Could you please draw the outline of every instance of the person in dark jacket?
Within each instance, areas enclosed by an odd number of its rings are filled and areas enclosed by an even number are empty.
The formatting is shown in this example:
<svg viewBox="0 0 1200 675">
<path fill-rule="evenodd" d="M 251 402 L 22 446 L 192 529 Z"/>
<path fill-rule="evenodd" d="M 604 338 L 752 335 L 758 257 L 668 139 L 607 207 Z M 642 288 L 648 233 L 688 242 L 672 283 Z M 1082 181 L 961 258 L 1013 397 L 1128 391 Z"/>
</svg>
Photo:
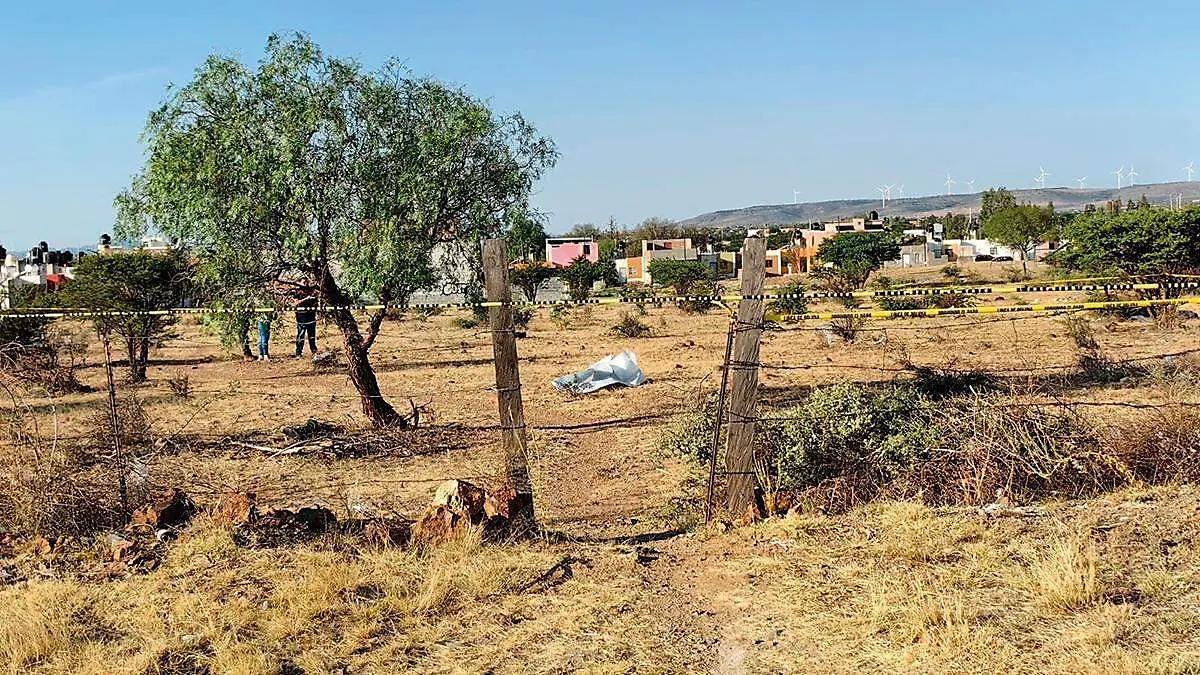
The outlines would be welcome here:
<svg viewBox="0 0 1200 675">
<path fill-rule="evenodd" d="M 316 354 L 316 327 L 318 298 L 313 294 L 309 294 L 298 302 L 295 314 L 296 325 L 295 358 L 299 358 L 303 352 L 305 337 L 306 335 L 310 352 Z"/>
</svg>

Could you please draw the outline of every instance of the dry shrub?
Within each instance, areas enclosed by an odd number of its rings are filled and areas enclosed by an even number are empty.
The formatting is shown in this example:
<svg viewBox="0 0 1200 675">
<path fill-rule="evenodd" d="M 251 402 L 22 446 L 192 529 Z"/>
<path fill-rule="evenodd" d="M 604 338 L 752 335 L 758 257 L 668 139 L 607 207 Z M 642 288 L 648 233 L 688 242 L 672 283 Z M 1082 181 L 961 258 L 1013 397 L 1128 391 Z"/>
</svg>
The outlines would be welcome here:
<svg viewBox="0 0 1200 675">
<path fill-rule="evenodd" d="M 846 383 L 815 389 L 804 404 L 771 416 L 777 418 L 762 425 L 762 445 L 781 488 L 799 505 L 836 513 L 881 496 L 920 499 L 932 504 L 977 505 L 991 502 L 1000 494 L 1018 500 L 1084 496 L 1127 483 L 1130 475 L 1120 460 L 1104 449 L 1085 421 L 1068 411 L 1021 403 L 995 396 L 933 397 L 911 382 L 875 387 Z"/>
<path fill-rule="evenodd" d="M 868 321 L 866 317 L 860 316 L 851 316 L 832 319 L 829 325 L 829 330 L 837 337 L 847 343 L 852 343 L 856 342 L 861 332 L 866 326 Z"/>
<path fill-rule="evenodd" d="M 168 379 L 168 384 L 174 395 L 181 398 L 190 398 L 191 394 L 190 379 L 189 375 L 185 373 Z"/>
<path fill-rule="evenodd" d="M 1106 438 L 1106 444 L 1136 478 L 1151 484 L 1200 481 L 1200 410 L 1183 406 L 1169 406 L 1149 413 L 1128 418 Z"/>
<path fill-rule="evenodd" d="M 610 328 L 610 332 L 616 335 L 628 338 L 640 338 L 652 336 L 652 329 L 636 316 L 627 312 L 623 312 L 620 321 Z"/>
<path fill-rule="evenodd" d="M 117 401 L 116 431 L 123 453 L 129 452 L 150 446 L 153 440 L 151 421 L 140 401 L 136 396 L 120 396 Z M 115 448 L 113 442 L 114 436 L 113 421 L 108 405 L 104 406 L 93 412 L 87 423 L 89 447 L 111 450 Z"/>
<path fill-rule="evenodd" d="M 1148 370 L 1136 364 L 1115 361 L 1106 356 L 1095 336 L 1091 323 L 1083 313 L 1070 313 L 1062 320 L 1067 333 L 1075 343 L 1078 349 L 1078 361 L 1081 375 L 1086 381 L 1094 383 L 1105 383 L 1118 382 L 1126 379 L 1145 376 Z"/>
<path fill-rule="evenodd" d="M 85 365 L 87 346 L 80 334 L 71 331 L 59 324 L 49 323 L 41 319 L 5 319 L 0 324 L 0 340 L 0 371 L 10 374 L 23 384 L 34 384 L 43 388 L 51 395 L 76 392 L 87 388 L 78 381 L 77 371 Z"/>
<path fill-rule="evenodd" d="M 1019 501 L 1029 501 L 1049 497 L 1077 497 L 1090 495 L 1124 484 L 1127 475 L 1120 462 L 1106 451 L 1087 423 L 1072 412 L 1055 408 L 1021 403 L 996 397 L 975 397 L 961 400 L 940 410 L 931 422 L 938 428 L 939 446 L 931 449 L 927 460 L 891 486 L 892 491 L 903 496 L 919 496 L 934 503 L 978 505 L 991 502 L 1001 496 Z"/>
<path fill-rule="evenodd" d="M 119 523 L 122 518 L 119 494 L 119 478 L 115 469 L 95 460 L 78 449 L 45 438 L 24 413 L 19 410 L 7 414 L 0 451 L 0 531 L 8 531 L 30 536 L 57 536 L 86 534 Z"/>
</svg>

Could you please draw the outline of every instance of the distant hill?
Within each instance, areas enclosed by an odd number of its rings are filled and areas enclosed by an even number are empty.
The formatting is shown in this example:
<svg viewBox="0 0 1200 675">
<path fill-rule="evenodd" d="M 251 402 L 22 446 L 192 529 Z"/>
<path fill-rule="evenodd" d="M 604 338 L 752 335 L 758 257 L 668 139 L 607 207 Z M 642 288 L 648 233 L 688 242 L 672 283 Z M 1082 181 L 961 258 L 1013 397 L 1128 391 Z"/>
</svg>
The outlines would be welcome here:
<svg viewBox="0 0 1200 675">
<path fill-rule="evenodd" d="M 889 200 L 886 208 L 880 208 L 880 199 L 843 200 L 755 206 L 710 212 L 682 221 L 679 225 L 701 227 L 726 227 L 735 228 L 825 221 L 857 216 L 876 209 L 881 217 L 894 216 L 918 217 L 947 213 L 964 213 L 980 210 L 982 193 L 935 195 Z M 1088 204 L 1101 205 L 1113 199 L 1139 201 L 1143 194 L 1153 204 L 1167 205 L 1171 197 L 1182 194 L 1185 204 L 1200 200 L 1200 181 L 1139 185 L 1117 189 L 1076 189 L 1063 187 L 1025 190 L 1011 190 L 1018 202 L 1042 204 L 1052 201 L 1057 209 L 1068 211 L 1081 210 Z"/>
</svg>

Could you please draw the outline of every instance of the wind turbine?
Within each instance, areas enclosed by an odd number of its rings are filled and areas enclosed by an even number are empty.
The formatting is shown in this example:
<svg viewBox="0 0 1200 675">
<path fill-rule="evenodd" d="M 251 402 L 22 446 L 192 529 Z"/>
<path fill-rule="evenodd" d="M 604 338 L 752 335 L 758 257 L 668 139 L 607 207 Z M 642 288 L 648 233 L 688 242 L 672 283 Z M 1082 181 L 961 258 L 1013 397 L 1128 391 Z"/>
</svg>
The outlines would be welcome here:
<svg viewBox="0 0 1200 675">
<path fill-rule="evenodd" d="M 949 173 L 947 173 L 946 181 L 945 183 L 947 191 L 946 193 L 947 195 L 951 194 L 951 189 L 954 184 L 956 184 L 956 181 L 954 181 Z"/>
<path fill-rule="evenodd" d="M 974 194 L 975 192 L 974 186 L 975 182 L 975 179 L 971 179 L 965 182 L 967 183 L 969 190 L 969 194 Z"/>
<path fill-rule="evenodd" d="M 1052 174 L 1045 171 L 1044 167 L 1039 167 L 1040 171 L 1040 175 L 1035 179 L 1035 183 L 1037 183 L 1040 189 L 1045 189 L 1046 178 Z"/>
<path fill-rule="evenodd" d="M 798 204 L 798 199 L 800 192 L 799 190 L 794 189 L 793 192 L 793 204 Z"/>
<path fill-rule="evenodd" d="M 877 189 L 881 194 L 881 199 L 882 201 L 881 208 L 885 208 L 887 204 L 887 200 L 891 197 L 891 190 L 893 186 L 889 185 L 887 186 L 881 186 Z"/>
<path fill-rule="evenodd" d="M 1183 169 L 1187 174 L 1187 181 L 1191 183 L 1193 175 L 1195 172 L 1195 162 L 1189 162 Z"/>
<path fill-rule="evenodd" d="M 1134 178 L 1138 175 L 1136 171 L 1131 167 L 1126 174 L 1126 176 L 1129 180 L 1128 185 L 1133 187 L 1134 183 Z"/>
<path fill-rule="evenodd" d="M 902 200 L 903 198 L 904 193 L 904 189 L 903 185 L 899 185 L 898 188 L 898 198 Z"/>
<path fill-rule="evenodd" d="M 1116 176 L 1117 180 L 1117 189 L 1120 189 L 1122 186 L 1122 180 L 1124 177 L 1124 168 L 1122 167 L 1117 170 L 1113 172 Z"/>
<path fill-rule="evenodd" d="M 1079 184 L 1079 189 L 1084 191 L 1085 187 L 1085 182 L 1087 178 L 1088 177 L 1084 177 L 1076 179 Z"/>
</svg>

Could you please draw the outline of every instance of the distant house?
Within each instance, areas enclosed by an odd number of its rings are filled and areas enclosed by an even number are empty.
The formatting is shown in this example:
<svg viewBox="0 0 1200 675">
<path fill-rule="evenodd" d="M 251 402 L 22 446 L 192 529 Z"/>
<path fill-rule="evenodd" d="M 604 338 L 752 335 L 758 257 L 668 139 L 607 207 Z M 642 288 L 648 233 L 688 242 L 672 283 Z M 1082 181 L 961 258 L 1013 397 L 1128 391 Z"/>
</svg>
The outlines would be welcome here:
<svg viewBox="0 0 1200 675">
<path fill-rule="evenodd" d="M 624 258 L 624 262 L 617 261 L 617 276 L 626 283 L 652 283 L 650 276 L 650 263 L 664 259 L 671 261 L 697 261 L 701 258 L 700 253 L 691 244 L 691 239 L 647 239 L 642 242 L 642 256 Z M 711 268 L 720 266 L 715 263 L 707 263 Z"/>
<path fill-rule="evenodd" d="M 565 267 L 570 265 L 573 261 L 581 256 L 592 262 L 599 262 L 599 247 L 596 241 L 588 237 L 565 237 L 561 238 L 548 238 L 545 243 L 546 260 L 554 267 Z"/>
<path fill-rule="evenodd" d="M 136 247 L 125 247 L 118 245 L 113 245 L 109 235 L 105 234 L 100 237 L 97 247 L 97 253 L 103 255 L 119 253 L 143 251 L 150 252 L 161 252 L 173 250 L 174 246 L 169 240 L 159 237 L 152 236 L 141 239 Z"/>
</svg>

